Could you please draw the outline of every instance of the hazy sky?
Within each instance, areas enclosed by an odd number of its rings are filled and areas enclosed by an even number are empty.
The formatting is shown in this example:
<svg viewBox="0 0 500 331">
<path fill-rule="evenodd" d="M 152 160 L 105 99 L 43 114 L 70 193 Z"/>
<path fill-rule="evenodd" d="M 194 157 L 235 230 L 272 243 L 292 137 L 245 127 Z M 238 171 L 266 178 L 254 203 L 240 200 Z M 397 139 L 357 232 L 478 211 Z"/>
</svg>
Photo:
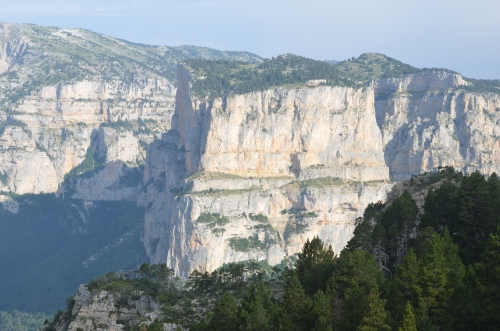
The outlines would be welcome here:
<svg viewBox="0 0 500 331">
<path fill-rule="evenodd" d="M 173 46 L 184 44 L 202 45 L 223 50 L 246 50 L 267 58 L 288 52 L 321 60 L 341 60 L 367 52 L 382 53 L 418 67 L 443 67 L 457 71 L 468 77 L 500 79 L 500 0 L 346 0 L 342 1 L 332 0 L 213 0 L 144 0 L 140 1 L 126 0 L 115 1 L 77 0 L 0 0 L 0 22 L 31 23 L 69 28 L 80 27 L 135 42 Z"/>
</svg>

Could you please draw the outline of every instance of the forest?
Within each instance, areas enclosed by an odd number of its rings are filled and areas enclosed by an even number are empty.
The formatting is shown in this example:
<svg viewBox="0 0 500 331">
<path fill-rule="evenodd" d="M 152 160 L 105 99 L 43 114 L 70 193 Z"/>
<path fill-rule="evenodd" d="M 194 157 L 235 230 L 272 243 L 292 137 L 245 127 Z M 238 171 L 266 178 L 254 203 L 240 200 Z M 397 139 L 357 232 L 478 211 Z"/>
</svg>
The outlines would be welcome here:
<svg viewBox="0 0 500 331">
<path fill-rule="evenodd" d="M 192 82 L 192 93 L 199 97 L 222 97 L 232 94 L 242 94 L 254 91 L 259 91 L 278 86 L 293 86 L 303 84 L 309 80 L 322 79 L 326 80 L 326 85 L 339 86 L 354 86 L 353 82 L 334 66 L 326 62 L 311 59 L 291 54 L 287 54 L 268 59 L 261 63 L 255 64 L 233 61 L 194 59 L 185 60 L 183 63 L 195 73 Z"/>
<path fill-rule="evenodd" d="M 188 59 L 181 62 L 193 72 L 192 87 L 192 94 L 201 98 L 212 98 L 225 97 L 232 94 L 243 94 L 255 91 L 261 91 L 275 87 L 281 87 L 290 88 L 304 86 L 308 80 L 325 80 L 321 85 L 334 86 L 362 87 L 377 79 L 396 77 L 433 71 L 438 71 L 459 74 L 450 70 L 438 68 L 426 68 L 420 69 L 404 63 L 395 59 L 381 54 L 365 53 L 356 58 L 334 63 L 310 59 L 292 54 L 287 54 L 267 59 L 260 63 L 252 63 L 236 61 L 196 59 Z M 471 92 L 500 94 L 500 80 L 490 80 L 465 78 L 471 85 L 460 87 Z"/>
<path fill-rule="evenodd" d="M 122 321 L 126 330 L 154 331 L 163 330 L 163 323 L 176 323 L 195 331 L 228 330 L 366 331 L 373 330 L 401 331 L 462 330 L 500 330 L 500 275 L 500 179 L 495 173 L 487 177 L 477 172 L 466 175 L 447 166 L 436 173 L 419 175 L 408 182 L 418 189 L 428 189 L 423 206 L 419 207 L 408 190 L 387 204 L 379 202 L 370 204 L 362 217 L 357 219 L 353 237 L 341 254 L 336 254 L 317 237 L 307 241 L 295 261 L 273 267 L 253 261 L 226 265 L 210 273 L 194 271 L 186 282 L 180 282 L 165 265 L 142 265 L 136 278 L 127 278 L 111 273 L 94 280 L 88 284 L 89 290 L 119 292 L 124 296 L 131 295 L 138 289 L 162 303 L 163 317 L 150 325 Z M 75 318 L 66 311 L 59 312 L 46 330 L 58 320 Z"/>
</svg>

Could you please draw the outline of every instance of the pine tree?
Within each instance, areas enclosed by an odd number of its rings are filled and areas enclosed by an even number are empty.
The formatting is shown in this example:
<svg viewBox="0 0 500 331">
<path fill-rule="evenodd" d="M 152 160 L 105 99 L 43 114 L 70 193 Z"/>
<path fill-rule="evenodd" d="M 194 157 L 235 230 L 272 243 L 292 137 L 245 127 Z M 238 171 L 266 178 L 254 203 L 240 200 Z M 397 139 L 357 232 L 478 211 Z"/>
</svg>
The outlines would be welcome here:
<svg viewBox="0 0 500 331">
<path fill-rule="evenodd" d="M 372 288 L 368 297 L 368 307 L 359 326 L 356 330 L 359 331 L 390 331 L 391 329 L 389 325 L 385 322 L 387 318 L 387 313 L 384 308 L 385 300 L 381 299 L 379 292 L 377 288 Z"/>
<path fill-rule="evenodd" d="M 372 252 L 373 250 L 372 238 L 372 234 L 374 227 L 371 220 L 364 219 L 360 217 L 356 219 L 356 227 L 354 231 L 352 239 L 348 241 L 346 248 L 352 251 L 357 249 Z"/>
<path fill-rule="evenodd" d="M 479 282 L 486 288 L 486 296 L 483 301 L 483 309 L 482 313 L 483 317 L 483 322 L 485 329 L 492 330 L 498 330 L 498 326 L 500 325 L 500 316 L 498 308 L 500 303 L 500 227 L 498 227 L 496 233 L 491 235 L 489 240 L 486 245 L 483 257 L 483 261 L 476 266 Z"/>
<path fill-rule="evenodd" d="M 332 273 L 334 261 L 334 253 L 331 247 L 325 247 L 322 241 L 318 237 L 314 237 L 312 241 L 307 240 L 301 253 L 299 253 L 295 268 L 297 276 L 307 295 L 311 296 L 319 290 L 325 291 L 327 283 Z"/>
<path fill-rule="evenodd" d="M 442 327 L 447 313 L 447 306 L 451 295 L 453 291 L 452 286 L 449 282 L 449 276 L 450 270 L 447 265 L 445 254 L 445 242 L 442 237 L 435 233 L 431 239 L 426 253 L 422 260 L 418 280 L 418 284 L 415 289 L 419 301 L 418 305 L 427 312 L 431 320 L 435 326 Z"/>
<path fill-rule="evenodd" d="M 397 269 L 395 277 L 395 281 L 405 300 L 410 300 L 413 304 L 417 304 L 417 299 L 415 291 L 417 285 L 420 266 L 415 253 L 413 249 L 410 249 L 408 253 L 404 259 L 401 265 Z"/>
<path fill-rule="evenodd" d="M 460 255 L 464 264 L 467 265 L 479 262 L 484 250 L 484 246 L 490 234 L 493 234 L 499 224 L 498 206 L 497 208 L 498 200 L 493 200 L 489 193 L 495 192 L 495 188 L 497 184 L 494 178 L 490 184 L 485 180 L 484 176 L 477 171 L 468 176 L 464 177 L 461 182 L 457 197 L 457 210 L 456 221 L 450 224 L 450 231 L 453 235 L 455 241 L 458 245 L 460 249 Z"/>
<path fill-rule="evenodd" d="M 389 263 L 388 267 L 391 272 L 395 272 L 395 267 L 400 264 L 409 248 L 410 239 L 410 235 L 416 226 L 416 221 L 418 213 L 418 208 L 414 200 L 409 192 L 406 191 L 399 197 L 386 209 L 381 218 L 380 223 L 386 230 L 386 235 L 384 245 L 386 252 L 389 256 Z"/>
<path fill-rule="evenodd" d="M 225 292 L 221 298 L 221 299 L 217 301 L 213 310 L 213 315 L 209 324 L 209 330 L 232 331 L 238 329 L 238 324 L 237 305 L 236 301 L 233 297 L 229 292 Z"/>
<path fill-rule="evenodd" d="M 313 306 L 312 313 L 316 321 L 314 325 L 313 331 L 332 331 L 332 327 L 330 302 L 325 294 L 320 290 L 317 291 L 313 297 Z"/>
<path fill-rule="evenodd" d="M 411 304 L 407 302 L 404 313 L 403 318 L 402 324 L 398 329 L 398 331 L 417 331 L 416 322 L 416 321 Z"/>
<path fill-rule="evenodd" d="M 278 317 L 279 313 L 277 305 L 270 300 L 270 292 L 262 282 L 256 287 L 252 284 L 250 287 L 244 300 L 243 300 L 240 314 L 241 318 L 241 330 L 250 331 L 254 330 L 259 331 L 264 331 L 274 329 L 274 325 L 278 323 Z"/>
<path fill-rule="evenodd" d="M 287 282 L 283 299 L 283 307 L 290 318 L 293 322 L 297 326 L 299 330 L 309 330 L 311 325 L 311 311 L 313 304 L 311 299 L 306 295 L 304 290 L 301 285 L 295 273 Z"/>
</svg>

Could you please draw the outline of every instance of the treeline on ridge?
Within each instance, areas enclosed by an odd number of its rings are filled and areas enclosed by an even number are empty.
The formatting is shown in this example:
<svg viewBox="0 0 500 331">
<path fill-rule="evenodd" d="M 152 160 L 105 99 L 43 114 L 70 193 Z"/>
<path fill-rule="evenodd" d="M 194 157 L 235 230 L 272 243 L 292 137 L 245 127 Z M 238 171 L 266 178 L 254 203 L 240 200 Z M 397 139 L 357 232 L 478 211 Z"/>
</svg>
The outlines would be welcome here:
<svg viewBox="0 0 500 331">
<path fill-rule="evenodd" d="M 274 87 L 296 87 L 310 80 L 326 80 L 322 85 L 336 86 L 361 87 L 373 80 L 384 78 L 398 77 L 431 71 L 442 71 L 450 73 L 457 73 L 448 69 L 436 68 L 417 68 L 387 56 L 380 54 L 365 53 L 358 57 L 339 62 L 333 65 L 325 61 L 315 60 L 291 54 L 282 55 L 268 59 L 260 63 L 252 63 L 237 61 L 197 59 L 187 59 L 182 62 L 194 72 L 192 83 L 192 94 L 203 98 L 208 97 L 212 98 L 223 97 L 233 94 L 243 94 L 255 91 L 261 91 Z M 474 79 L 464 78 L 473 84 L 460 87 L 471 92 L 483 92 L 500 94 L 500 80 Z"/>
<path fill-rule="evenodd" d="M 326 79 L 326 85 L 343 86 L 354 86 L 354 83 L 335 67 L 323 61 L 319 61 L 291 54 L 286 54 L 270 59 L 258 64 L 249 64 L 244 62 L 200 59 L 190 59 L 182 62 L 196 73 L 192 83 L 192 92 L 199 97 L 222 97 L 231 94 L 242 94 L 254 91 L 261 91 L 273 87 L 286 85 L 303 84 L 309 80 Z"/>
</svg>

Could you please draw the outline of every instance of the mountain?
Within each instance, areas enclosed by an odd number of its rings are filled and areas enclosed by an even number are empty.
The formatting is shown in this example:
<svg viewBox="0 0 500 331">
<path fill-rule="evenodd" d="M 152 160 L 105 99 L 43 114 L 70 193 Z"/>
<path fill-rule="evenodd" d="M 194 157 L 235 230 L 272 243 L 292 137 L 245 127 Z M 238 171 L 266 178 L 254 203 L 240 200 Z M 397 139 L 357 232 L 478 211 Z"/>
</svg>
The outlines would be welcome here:
<svg viewBox="0 0 500 331">
<path fill-rule="evenodd" d="M 56 192 L 64 177 L 85 159 L 87 149 L 91 144 L 92 131 L 97 133 L 101 124 L 122 123 L 128 124 L 127 130 L 102 129 L 102 139 L 115 140 L 115 157 L 108 156 L 105 162 L 117 161 L 136 166 L 144 163 L 145 146 L 156 138 L 169 126 L 174 106 L 176 66 L 180 60 L 188 58 L 203 58 L 257 62 L 263 60 L 254 54 L 243 52 L 224 52 L 196 46 L 171 47 L 142 45 L 128 42 L 82 29 L 69 29 L 0 23 L 0 137 L 2 153 L 0 160 L 1 177 L 0 190 L 18 194 L 43 192 L 48 193 Z M 121 167 L 115 166 L 114 177 L 118 177 Z M 127 147 L 126 152 L 119 146 Z"/>
<path fill-rule="evenodd" d="M 0 228 L 1 258 L 13 268 L 0 274 L 2 284 L 0 310 L 51 311 L 60 306 L 75 287 L 108 270 L 132 269 L 145 260 L 155 264 L 165 263 L 179 276 L 189 276 L 194 270 L 210 272 L 225 264 L 257 259 L 272 265 L 293 261 L 307 240 L 317 236 L 338 255 L 351 238 L 358 218 L 370 203 L 385 200 L 395 182 L 449 165 L 469 173 L 475 169 L 487 174 L 499 170 L 500 100 L 497 81 L 471 80 L 447 69 L 418 69 L 381 54 L 367 54 L 334 65 L 290 54 L 266 60 L 247 52 L 224 52 L 191 46 L 174 47 L 138 45 L 80 29 L 73 30 L 1 23 L 0 64 L 0 197 L 2 204 Z"/>
</svg>

